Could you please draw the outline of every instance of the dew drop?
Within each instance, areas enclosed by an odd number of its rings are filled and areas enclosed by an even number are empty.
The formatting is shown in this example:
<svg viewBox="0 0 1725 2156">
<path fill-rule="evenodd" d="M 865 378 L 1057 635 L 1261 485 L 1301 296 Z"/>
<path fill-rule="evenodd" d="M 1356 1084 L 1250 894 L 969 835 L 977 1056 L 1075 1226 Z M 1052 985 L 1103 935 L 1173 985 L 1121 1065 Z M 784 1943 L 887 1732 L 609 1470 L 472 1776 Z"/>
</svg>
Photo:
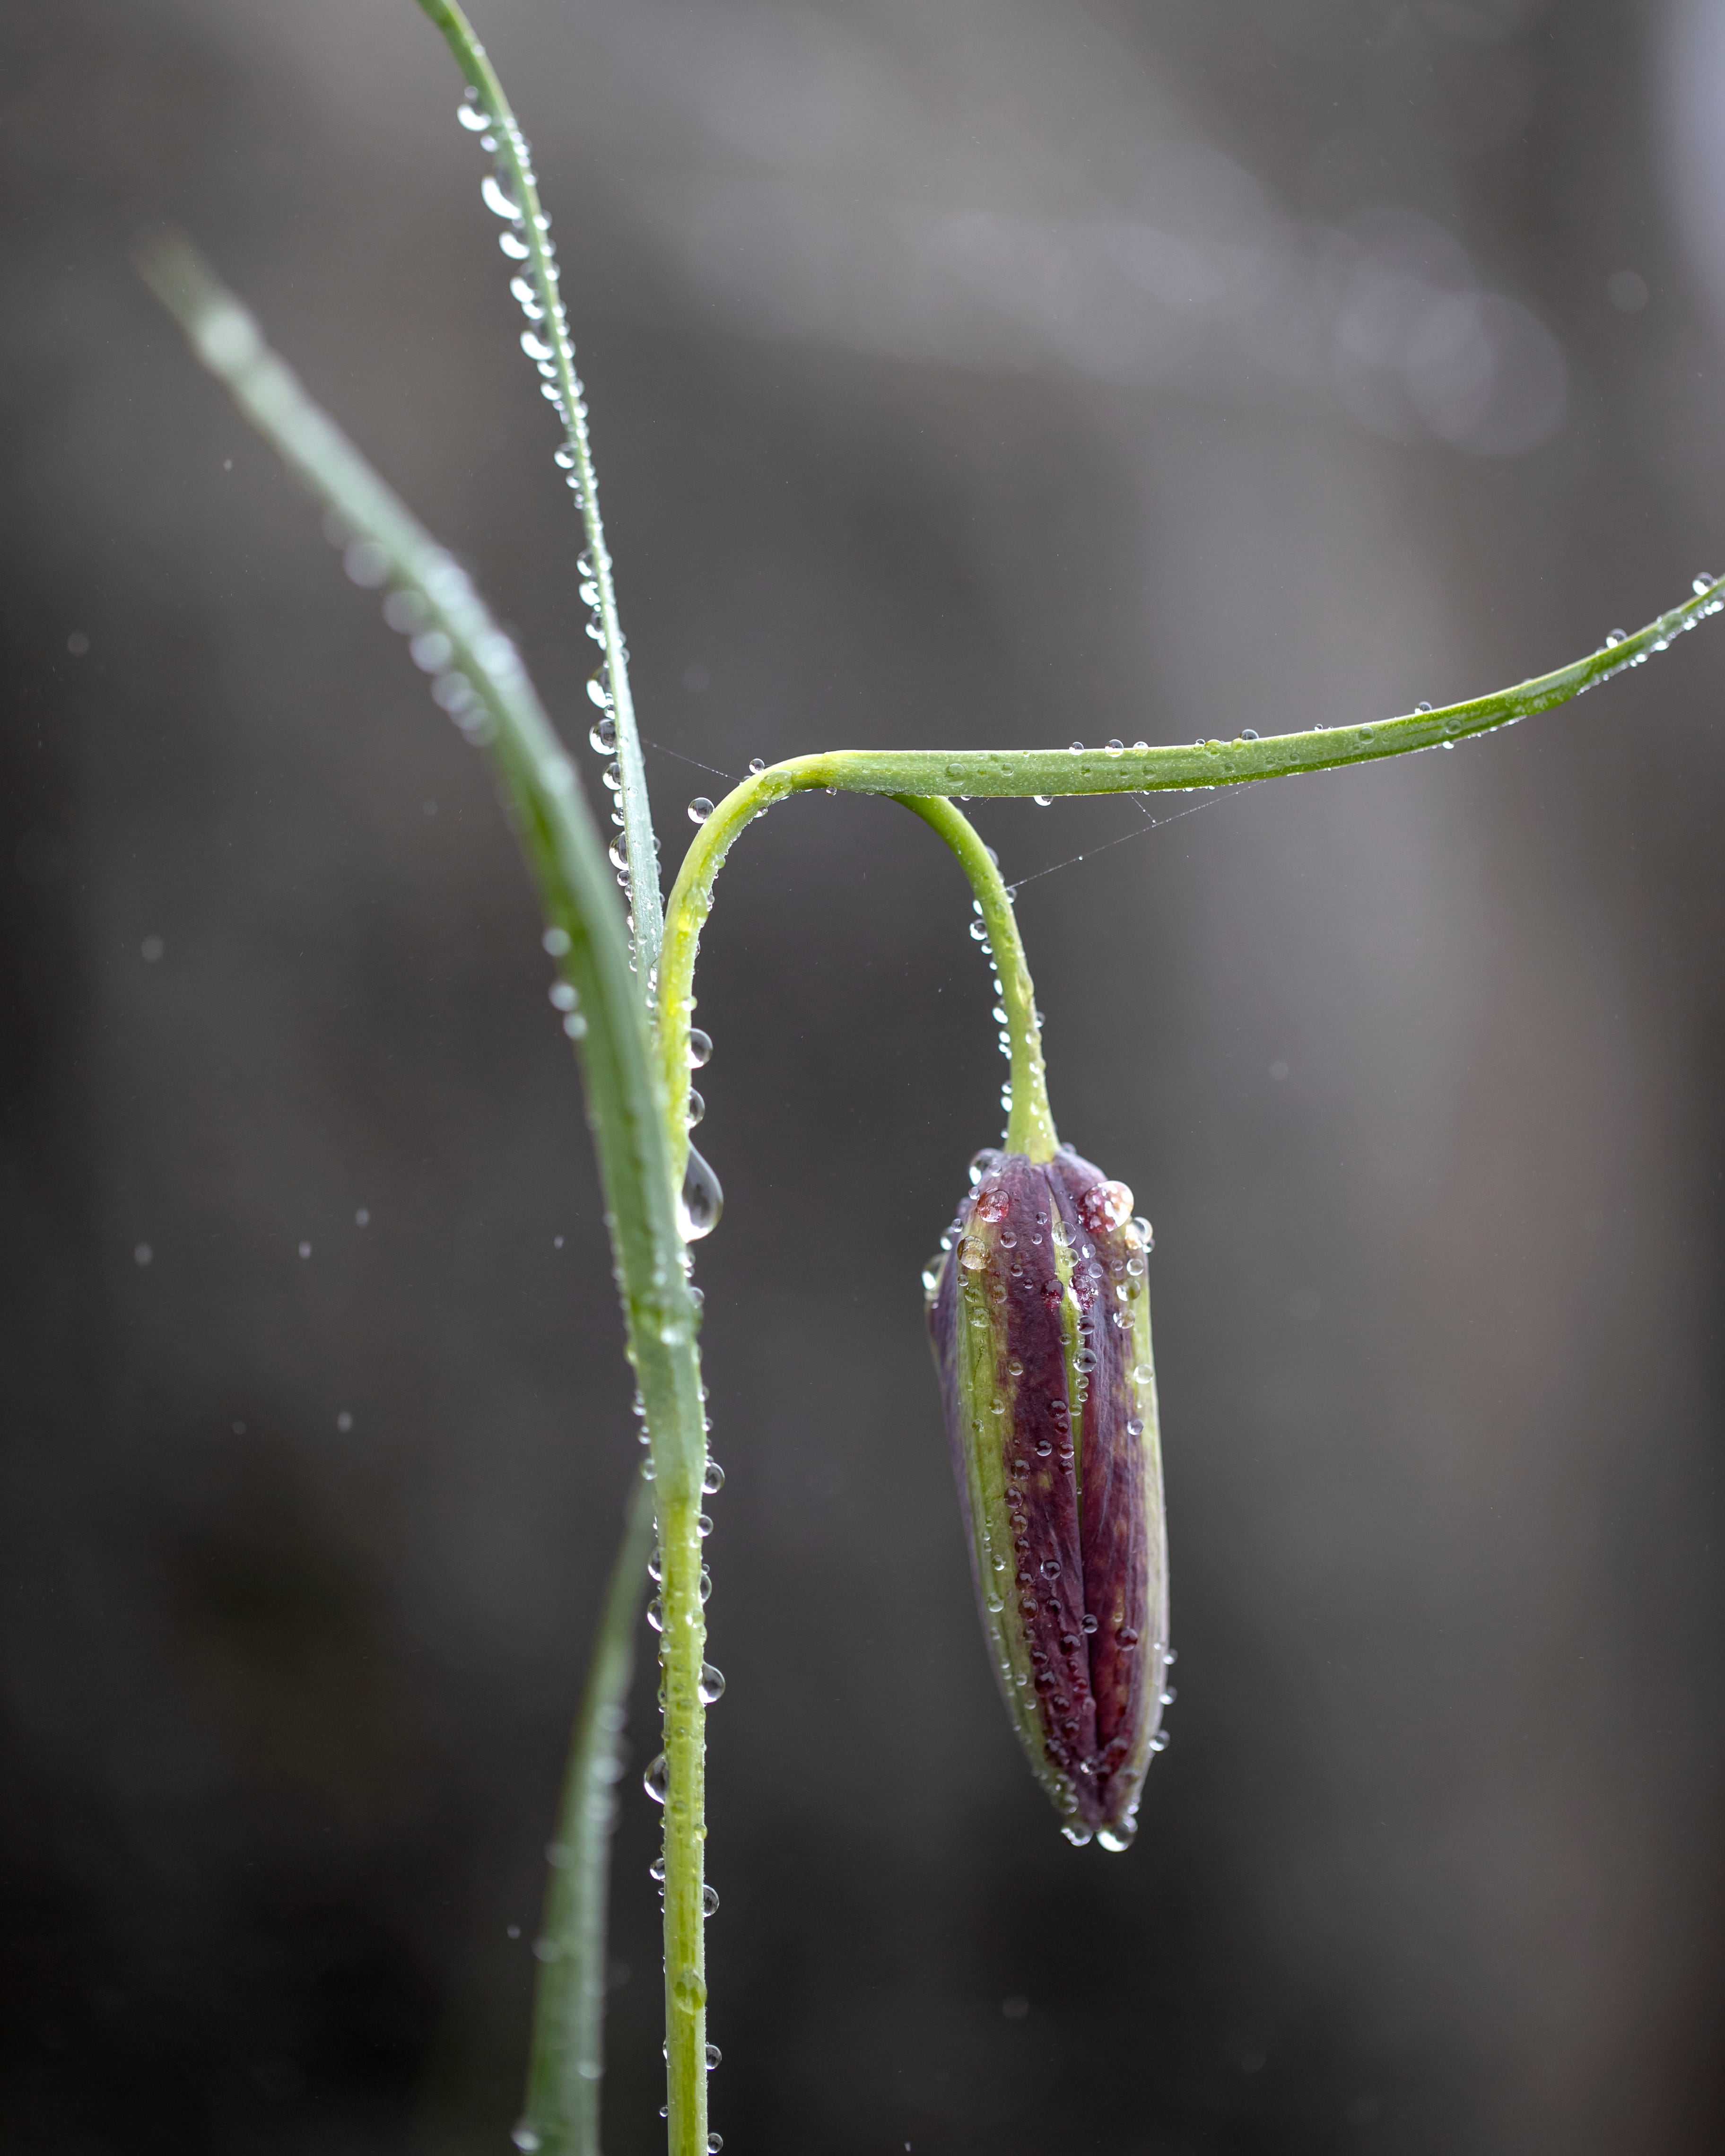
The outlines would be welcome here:
<svg viewBox="0 0 1725 2156">
<path fill-rule="evenodd" d="M 1092 1635 L 1097 1631 L 1099 1620 L 1094 1614 L 1086 1613 L 1081 1620 L 1081 1630 L 1087 1635 Z"/>
<path fill-rule="evenodd" d="M 660 1753 L 650 1764 L 643 1777 L 643 1786 L 646 1794 L 657 1804 L 663 1804 L 666 1802 L 669 1785 L 669 1769 L 665 1753 Z"/>
<path fill-rule="evenodd" d="M 512 230 L 506 230 L 499 234 L 499 247 L 507 256 L 516 260 L 526 259 L 531 252 L 528 244 Z"/>
<path fill-rule="evenodd" d="M 1074 1846 L 1081 1847 L 1088 1845 L 1092 1838 L 1091 1831 L 1087 1828 L 1068 1823 L 1060 1829 L 1065 1839 Z"/>
<path fill-rule="evenodd" d="M 616 747 L 616 729 L 614 718 L 608 714 L 598 720 L 589 731 L 589 743 L 595 753 L 608 756 L 614 754 Z"/>
<path fill-rule="evenodd" d="M 530 2156 L 541 2147 L 541 2138 L 538 2131 L 524 2118 L 513 2128 L 511 2136 L 513 2144 L 526 2156 Z"/>
<path fill-rule="evenodd" d="M 716 2132 L 712 2132 L 709 2133 L 706 2143 L 708 2156 L 719 2156 L 724 2146 L 722 2135 Z"/>
<path fill-rule="evenodd" d="M 1607 634 L 1604 641 L 1605 648 L 1615 648 L 1626 640 L 1626 633 L 1620 629 L 1613 629 Z"/>
<path fill-rule="evenodd" d="M 724 1675 L 716 1666 L 710 1663 L 703 1663 L 697 1684 L 697 1695 L 705 1706 L 716 1705 L 726 1692 L 726 1682 Z"/>
<path fill-rule="evenodd" d="M 701 1486 L 704 1495 L 716 1495 L 723 1488 L 726 1478 L 724 1471 L 716 1461 L 708 1459 L 703 1477 Z"/>
<path fill-rule="evenodd" d="M 1130 1847 L 1137 1831 L 1135 1822 L 1127 1821 L 1106 1826 L 1098 1830 L 1096 1839 L 1101 1848 L 1112 1853 L 1121 1853 Z"/>
<path fill-rule="evenodd" d="M 709 798 L 698 796 L 691 799 L 688 805 L 687 812 L 690 820 L 697 826 L 702 824 L 712 815 L 714 804 Z"/>
<path fill-rule="evenodd" d="M 1032 797 L 1034 805 L 1045 808 L 1051 804 L 1054 796 L 1045 794 L 1038 794 Z"/>
<path fill-rule="evenodd" d="M 1124 752 L 1124 742 L 1117 737 L 1111 740 L 1106 744 L 1106 753 L 1111 757 L 1117 757 Z"/>
<path fill-rule="evenodd" d="M 712 1052 L 712 1043 L 710 1036 L 700 1028 L 691 1028 L 688 1038 L 688 1059 L 691 1067 L 701 1068 L 707 1063 Z"/>
<path fill-rule="evenodd" d="M 350 580 L 364 588 L 374 588 L 382 583 L 388 572 L 389 558 L 385 548 L 375 540 L 363 539 L 352 543 L 345 549 L 343 562 L 344 569 Z"/>
<path fill-rule="evenodd" d="M 716 1889 L 709 1884 L 703 1887 L 703 1917 L 709 1917 L 716 1912 L 720 1905 L 720 1900 Z"/>
<path fill-rule="evenodd" d="M 723 1204 L 722 1188 L 711 1165 L 691 1146 L 678 1202 L 678 1223 L 685 1242 L 693 1242 L 710 1234 L 720 1219 Z"/>
<path fill-rule="evenodd" d="M 481 182 L 481 195 L 485 205 L 499 217 L 513 223 L 520 223 L 521 217 L 520 207 L 506 192 L 495 173 L 486 173 Z"/>
<path fill-rule="evenodd" d="M 471 131 L 479 132 L 489 129 L 493 124 L 492 116 L 479 104 L 470 99 L 457 107 L 456 116 L 460 126 Z"/>
<path fill-rule="evenodd" d="M 1710 572 L 1702 572 L 1697 574 L 1693 579 L 1692 590 L 1697 596 L 1705 593 L 1717 580 Z"/>
<path fill-rule="evenodd" d="M 1069 745 L 1069 752 L 1076 755 L 1082 752 L 1085 746 L 1081 741 L 1075 741 Z"/>
<path fill-rule="evenodd" d="M 705 2056 L 706 2068 L 709 2072 L 715 2071 L 721 2062 L 722 2056 L 721 2050 L 716 2045 L 710 2042 L 706 2045 Z"/>
</svg>

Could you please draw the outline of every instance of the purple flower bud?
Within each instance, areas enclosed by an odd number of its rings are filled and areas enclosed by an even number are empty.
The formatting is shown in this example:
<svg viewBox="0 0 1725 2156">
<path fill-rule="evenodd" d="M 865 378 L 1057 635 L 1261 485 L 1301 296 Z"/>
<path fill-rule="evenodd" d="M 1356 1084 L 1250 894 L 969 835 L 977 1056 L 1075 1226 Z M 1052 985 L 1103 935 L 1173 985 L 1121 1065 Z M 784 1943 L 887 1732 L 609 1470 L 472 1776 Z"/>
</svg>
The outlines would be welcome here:
<svg viewBox="0 0 1725 2156">
<path fill-rule="evenodd" d="M 1132 1219 L 1132 1193 L 1064 1147 L 1047 1163 L 991 1151 L 978 1155 L 944 1257 L 925 1275 L 929 1320 L 984 1624 L 1006 1702 L 1036 1774 L 1065 1819 L 1068 1838 L 1122 1850 L 1131 1840 L 1142 1784 L 1159 1733 L 1168 1650 L 1168 1583 L 1163 1499 L 1145 1261 L 1151 1243 L 1148 1223 Z"/>
</svg>

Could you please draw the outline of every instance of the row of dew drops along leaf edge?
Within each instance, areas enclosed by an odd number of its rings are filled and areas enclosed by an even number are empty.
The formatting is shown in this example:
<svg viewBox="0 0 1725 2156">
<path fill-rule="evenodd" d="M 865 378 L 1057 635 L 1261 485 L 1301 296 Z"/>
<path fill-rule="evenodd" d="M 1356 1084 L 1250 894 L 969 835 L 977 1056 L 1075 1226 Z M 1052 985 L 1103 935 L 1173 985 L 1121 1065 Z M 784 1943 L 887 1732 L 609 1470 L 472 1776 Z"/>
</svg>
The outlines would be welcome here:
<svg viewBox="0 0 1725 2156">
<path fill-rule="evenodd" d="M 397 588 L 384 601 L 388 626 L 408 637 L 414 663 L 433 675 L 433 696 L 473 746 L 485 747 L 495 737 L 495 722 L 465 676 L 451 667 L 454 643 L 432 624 L 424 602 L 414 591 Z M 521 345 L 542 376 L 542 393 L 567 424 L 571 416 L 557 380 L 556 349 L 536 332 L 547 310 L 531 280 L 517 275 L 510 287 L 528 321 Z M 692 1147 L 678 1214 L 685 1243 L 706 1235 L 716 1223 L 723 1199 L 715 1174 Z M 481 181 L 482 200 L 511 227 L 499 238 L 502 251 L 514 261 L 526 261 L 532 251 L 521 235 L 525 218 L 494 170 Z M 387 576 L 388 556 L 374 541 L 353 542 L 338 523 L 326 528 L 333 542 L 344 546 L 347 572 L 356 583 L 375 588 Z M 589 734 L 595 752 L 613 757 L 615 746 L 614 703 L 606 665 L 588 682 L 588 694 L 602 715 Z M 574 985 L 560 976 L 548 993 L 568 1038 L 580 1040 L 587 1029 Z M 589 556 L 581 555 L 579 594 L 588 609 L 587 635 L 602 644 L 601 593 Z M 457 111 L 462 126 L 481 135 L 481 147 L 497 151 L 496 123 L 470 94 Z M 537 219 L 551 288 L 547 296 L 567 341 L 547 218 Z M 565 441 L 552 454 L 580 507 L 584 506 L 576 454 Z M 726 1689 L 722 1672 L 704 1662 L 696 1686 L 703 1705 L 715 1704 Z M 663 1804 L 667 1790 L 663 1753 L 643 1778 L 647 1792 Z M 542 938 L 548 955 L 560 960 L 571 948 L 567 932 L 552 926 Z M 539 2132 L 524 2119 L 511 2134 L 516 2148 L 528 2153 L 540 2147 Z M 609 855 L 625 897 L 630 896 L 628 862 L 621 844 L 614 843 Z M 697 1029 L 691 1030 L 691 1064 L 699 1067 L 711 1054 L 711 1040 Z M 710 1461 L 702 1487 L 711 1494 L 723 1486 L 723 1471 Z M 717 1893 L 710 1886 L 704 1890 L 704 1914 L 710 1916 L 718 1907 Z M 691 1126 L 705 1112 L 699 1093 L 691 1093 Z M 619 781 L 614 759 L 603 776 L 614 794 Z M 511 144 L 525 164 L 527 146 L 516 129 Z M 709 2044 L 706 2056 L 709 2071 L 720 2062 L 718 2048 Z M 584 421 L 588 413 L 577 383 L 575 417 Z M 703 1602 L 711 1590 L 711 1575 L 704 1566 L 700 1586 Z M 718 2156 L 723 2137 L 709 2135 L 709 2156 Z M 656 1600 L 649 1619 L 659 1630 L 664 1621 Z M 624 819 L 615 807 L 611 819 L 620 829 Z M 711 1522 L 702 1514 L 699 1531 L 710 1532 Z"/>
<path fill-rule="evenodd" d="M 557 378 L 556 347 L 538 332 L 549 305 L 555 316 L 555 332 L 573 351 L 557 282 L 557 272 L 547 216 L 535 220 L 545 256 L 548 290 L 542 300 L 531 278 L 517 274 L 509 285 L 530 326 L 521 336 L 521 348 L 540 373 L 543 395 L 566 423 L 571 418 Z M 691 1146 L 678 1204 L 678 1222 L 685 1244 L 702 1239 L 716 1226 L 723 1205 L 722 1188 L 709 1163 Z M 614 699 L 608 662 L 603 662 L 588 682 L 588 696 L 600 714 L 588 733 L 593 752 L 607 758 L 602 782 L 614 798 L 623 784 L 616 755 Z M 522 236 L 526 214 L 506 191 L 501 172 L 494 167 L 481 180 L 481 199 L 510 228 L 499 235 L 500 248 L 513 261 L 526 261 L 532 251 Z M 495 155 L 500 150 L 499 133 L 508 129 L 511 147 L 524 166 L 531 164 L 528 146 L 516 126 L 495 120 L 470 89 L 455 114 L 463 128 L 479 136 L 480 148 Z M 603 646 L 602 596 L 591 556 L 583 551 L 578 560 L 579 595 L 588 608 L 585 634 Z M 572 985 L 560 979 L 549 993 L 571 1038 L 579 1039 L 585 1030 Z M 585 506 L 576 452 L 562 441 L 552 453 L 579 509 Z M 632 898 L 627 851 L 620 836 L 609 848 L 609 858 L 626 901 Z M 698 1065 L 711 1050 L 705 1034 L 691 1034 L 691 1062 Z M 554 957 L 569 947 L 562 931 L 547 931 L 545 946 Z M 706 1111 L 704 1100 L 691 1089 L 689 1120 L 691 1128 Z M 574 418 L 584 423 L 588 410 L 578 378 Z M 621 805 L 614 801 L 610 820 L 620 834 L 625 824 Z M 698 817 L 692 803 L 690 814 L 700 822 L 712 812 L 710 801 Z M 632 937 L 636 925 L 631 912 L 627 921 Z"/>
<path fill-rule="evenodd" d="M 537 218 L 550 288 L 543 299 L 528 278 L 517 275 L 510 287 L 529 323 L 520 343 L 542 377 L 542 392 L 567 423 L 570 417 L 557 379 L 556 348 L 536 332 L 549 305 L 565 345 L 572 349 L 562 307 L 548 218 Z M 692 1147 L 677 1211 L 685 1245 L 712 1231 L 723 1204 L 716 1175 Z M 608 661 L 588 680 L 588 696 L 600 714 L 588 734 L 593 752 L 608 758 L 602 781 L 614 795 L 620 793 L 614 696 Z M 520 236 L 525 217 L 494 169 L 480 182 L 484 203 L 511 226 L 500 238 L 500 248 L 512 260 L 526 260 L 532 251 Z M 581 555 L 579 593 L 589 613 L 585 631 L 593 642 L 604 644 L 601 593 L 590 556 Z M 457 111 L 462 126 L 480 135 L 482 149 L 496 151 L 495 121 L 470 92 Z M 576 452 L 564 441 L 552 453 L 579 507 L 585 506 Z M 703 1707 L 716 1704 L 725 1691 L 725 1679 L 716 1666 L 704 1662 L 696 1686 Z M 662 1752 L 643 1776 L 646 1793 L 662 1804 L 668 1794 L 668 1768 Z M 566 1013 L 566 1030 L 575 1033 L 576 994 L 572 984 L 560 978 L 550 990 L 552 1004 Z M 626 849 L 620 840 L 613 842 L 608 855 L 626 900 L 633 897 Z M 691 1028 L 689 1060 L 697 1068 L 711 1055 L 711 1038 Z M 549 954 L 560 958 L 569 948 L 567 933 L 553 927 L 543 939 Z M 537 2133 L 525 2123 L 515 2131 L 516 2145 L 528 2151 L 540 2145 Z M 715 1494 L 723 1484 L 723 1471 L 709 1460 L 703 1490 Z M 701 1120 L 705 1101 L 691 1089 L 688 1111 L 691 1127 Z M 663 1630 L 663 1607 L 655 1597 L 647 1614 L 655 1630 Z M 703 1914 L 710 1917 L 718 1907 L 716 1891 L 705 1887 Z M 721 2062 L 718 2046 L 708 2044 L 705 2061 L 710 2071 Z M 574 417 L 584 422 L 588 413 L 578 382 Z M 712 2132 L 706 2141 L 711 2156 L 723 2149 L 722 2136 Z M 527 146 L 513 129 L 511 145 L 525 164 Z M 700 1581 L 703 1603 L 711 1593 L 711 1574 L 703 1565 Z M 610 812 L 613 825 L 621 831 L 625 820 L 619 803 Z M 711 1521 L 703 1513 L 696 1523 L 703 1537 L 711 1532 Z M 665 1870 L 662 1857 L 654 1869 L 662 1883 Z M 656 1581 L 660 1571 L 655 1557 L 648 1568 Z M 631 912 L 627 923 L 632 937 L 636 926 Z M 651 1474 L 650 1458 L 642 1471 Z"/>
<path fill-rule="evenodd" d="M 1645 665 L 1650 655 L 1668 650 L 1671 638 L 1697 626 L 1702 620 L 1725 611 L 1725 594 L 1717 595 L 1709 605 L 1696 610 L 1643 649 L 1626 656 L 1620 668 L 1608 669 L 1575 691 L 1582 694 L 1621 670 Z M 1696 573 L 1691 585 L 1696 597 L 1705 595 L 1719 579 L 1710 572 Z M 1609 650 L 1629 641 L 1629 632 L 1615 627 L 1604 636 L 1599 649 Z M 1106 742 L 1103 752 L 1112 757 L 1126 753 L 1126 744 L 1117 737 Z M 1240 742 L 1255 742 L 1261 737 L 1256 729 L 1245 728 L 1234 738 Z M 1414 706 L 1414 714 L 1430 714 L 1435 708 L 1429 701 L 1421 701 Z M 1055 796 L 1039 794 L 1030 797 L 1038 807 L 1050 806 Z M 1069 744 L 1070 754 L 1085 753 L 1086 744 L 1080 740 Z M 1371 740 L 1373 731 L 1369 726 L 1356 729 L 1363 740 Z M 1222 743 L 1201 737 L 1194 746 L 1217 747 Z M 1147 751 L 1150 744 L 1141 739 L 1131 745 L 1135 752 Z M 703 803 L 691 803 L 690 813 L 696 821 L 705 820 L 695 813 Z M 1441 746 L 1453 748 L 1454 741 L 1445 741 Z M 1321 723 L 1311 731 L 1329 730 Z M 704 803 L 709 814 L 711 803 Z"/>
<path fill-rule="evenodd" d="M 642 1778 L 644 1794 L 655 1803 L 665 1806 L 670 1793 L 668 1762 L 663 1751 L 649 1763 Z M 724 1696 L 727 1681 L 716 1665 L 703 1661 L 696 1686 L 702 1707 L 711 1707 Z M 716 1460 L 707 1460 L 701 1486 L 704 1495 L 716 1495 L 725 1485 L 724 1471 Z M 702 1920 L 710 1919 L 720 1907 L 720 1897 L 711 1883 L 703 1883 Z M 667 1866 L 663 1851 L 649 1867 L 649 1876 L 659 1887 L 662 1902 Z M 647 1608 L 648 1624 L 662 1634 L 665 1620 L 662 1604 L 655 1596 Z M 705 2047 L 705 2065 L 709 2074 L 719 2066 L 722 2055 L 717 2044 L 709 2041 Z M 691 1060 L 703 1061 L 711 1045 L 699 1034 L 691 1044 Z M 705 1604 L 711 1590 L 711 1573 L 703 1563 L 700 1577 L 700 1599 Z M 644 1403 L 638 1397 L 634 1412 L 644 1424 L 639 1436 L 644 1445 L 649 1442 Z M 663 1573 L 657 1551 L 648 1563 L 648 1574 L 656 1585 Z M 696 1519 L 697 1532 L 703 1539 L 711 1532 L 712 1520 L 703 1512 Z M 722 2135 L 710 2131 L 706 2145 L 711 2156 L 723 2148 Z M 662 1713 L 670 1707 L 665 1683 L 661 1679 L 658 1701 Z M 643 1463 L 643 1475 L 652 1479 L 650 1455 Z M 660 2117 L 668 2116 L 668 2107 L 661 2107 Z M 661 1645 L 661 1665 L 665 1656 Z"/>
</svg>

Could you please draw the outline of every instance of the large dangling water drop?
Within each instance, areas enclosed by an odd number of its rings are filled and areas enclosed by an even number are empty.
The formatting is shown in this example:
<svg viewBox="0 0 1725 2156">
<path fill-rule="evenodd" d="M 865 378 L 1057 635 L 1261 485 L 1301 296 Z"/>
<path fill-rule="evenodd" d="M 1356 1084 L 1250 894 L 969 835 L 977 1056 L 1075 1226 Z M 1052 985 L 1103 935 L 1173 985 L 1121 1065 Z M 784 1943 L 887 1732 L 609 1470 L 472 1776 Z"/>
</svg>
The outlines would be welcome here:
<svg viewBox="0 0 1725 2156">
<path fill-rule="evenodd" d="M 679 1227 L 685 1243 L 699 1240 L 711 1233 L 722 1212 L 723 1195 L 721 1184 L 709 1163 L 691 1146 L 678 1204 Z"/>
<path fill-rule="evenodd" d="M 722 1697 L 726 1688 L 726 1680 L 721 1671 L 713 1664 L 703 1663 L 697 1686 L 698 1697 L 705 1706 L 713 1706 Z"/>
<path fill-rule="evenodd" d="M 657 1804 L 663 1804 L 666 1802 L 669 1785 L 669 1772 L 666 1757 L 662 1752 L 649 1765 L 643 1777 L 643 1785 L 646 1794 Z"/>
<path fill-rule="evenodd" d="M 712 1043 L 710 1036 L 703 1029 L 691 1027 L 688 1041 L 688 1059 L 691 1067 L 699 1068 L 704 1066 L 710 1059 L 712 1050 Z"/>
</svg>

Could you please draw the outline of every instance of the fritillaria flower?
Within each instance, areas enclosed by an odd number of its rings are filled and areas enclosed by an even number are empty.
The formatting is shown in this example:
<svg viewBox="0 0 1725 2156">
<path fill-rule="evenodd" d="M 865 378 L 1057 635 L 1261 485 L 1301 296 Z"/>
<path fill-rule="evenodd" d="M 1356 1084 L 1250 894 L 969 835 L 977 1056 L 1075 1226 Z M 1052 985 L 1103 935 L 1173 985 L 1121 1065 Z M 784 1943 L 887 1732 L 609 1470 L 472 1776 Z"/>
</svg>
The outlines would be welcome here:
<svg viewBox="0 0 1725 2156">
<path fill-rule="evenodd" d="M 1167 1742 L 1160 1732 L 1168 1650 L 1166 1537 L 1146 1269 L 1149 1224 L 1132 1219 L 1132 1193 L 1064 1147 L 1041 1163 L 1019 1152 L 983 1152 L 941 1258 L 925 1276 L 929 1320 L 983 1620 L 1003 1692 L 1034 1769 L 1062 1816 L 1068 1838 L 1122 1850 L 1131 1840 L 1148 1758 Z"/>
</svg>

